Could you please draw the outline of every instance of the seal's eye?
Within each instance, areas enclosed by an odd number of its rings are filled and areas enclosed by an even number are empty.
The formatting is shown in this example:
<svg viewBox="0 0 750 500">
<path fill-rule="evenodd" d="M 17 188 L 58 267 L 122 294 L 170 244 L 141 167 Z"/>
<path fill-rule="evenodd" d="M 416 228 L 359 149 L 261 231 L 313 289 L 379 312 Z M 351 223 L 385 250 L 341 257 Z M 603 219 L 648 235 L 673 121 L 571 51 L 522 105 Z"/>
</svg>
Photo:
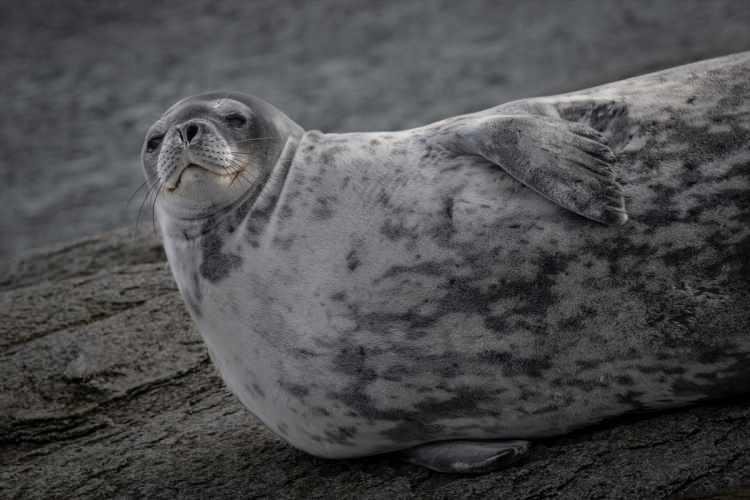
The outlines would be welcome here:
<svg viewBox="0 0 750 500">
<path fill-rule="evenodd" d="M 162 141 L 164 136 L 160 135 L 161 136 L 155 136 L 151 138 L 147 141 L 146 150 L 148 153 L 152 152 L 159 147 Z"/>
<path fill-rule="evenodd" d="M 247 119 L 242 115 L 238 113 L 232 113 L 225 116 L 225 120 L 231 127 L 238 128 L 243 127 L 247 123 Z"/>
</svg>

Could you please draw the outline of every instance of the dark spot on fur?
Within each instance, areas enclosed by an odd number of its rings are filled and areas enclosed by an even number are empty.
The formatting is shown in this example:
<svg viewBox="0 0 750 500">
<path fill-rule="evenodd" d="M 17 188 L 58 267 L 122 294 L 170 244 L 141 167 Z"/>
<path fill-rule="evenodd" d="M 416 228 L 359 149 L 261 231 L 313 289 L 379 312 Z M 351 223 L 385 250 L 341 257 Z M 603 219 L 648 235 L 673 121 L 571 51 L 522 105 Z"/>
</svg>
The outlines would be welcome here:
<svg viewBox="0 0 750 500">
<path fill-rule="evenodd" d="M 223 241 L 218 229 L 208 232 L 204 235 L 201 241 L 202 261 L 199 267 L 200 274 L 211 283 L 217 283 L 226 277 L 235 269 L 241 266 L 242 262 L 242 258 L 237 255 L 222 252 Z"/>
<path fill-rule="evenodd" d="M 338 426 L 333 430 L 325 430 L 324 433 L 326 441 L 333 444 L 349 446 L 353 446 L 356 444 L 351 440 L 358 432 L 356 427 L 352 426 Z"/>
<path fill-rule="evenodd" d="M 309 388 L 305 386 L 285 381 L 278 381 L 279 387 L 291 395 L 299 399 L 303 398 L 309 394 Z"/>
<path fill-rule="evenodd" d="M 588 252 L 592 254 L 608 263 L 611 275 L 619 275 L 625 273 L 629 273 L 631 278 L 636 275 L 638 270 L 641 266 L 641 262 L 649 260 L 657 250 L 646 242 L 635 242 L 625 234 L 619 234 L 619 235 L 606 241 L 588 244 L 586 248 Z M 626 258 L 632 258 L 636 259 L 636 263 L 631 267 L 626 270 L 622 269 L 621 261 Z"/>
<path fill-rule="evenodd" d="M 296 359 L 310 359 L 316 357 L 316 353 L 307 349 L 301 348 L 295 348 L 290 351 Z"/>
<path fill-rule="evenodd" d="M 358 268 L 361 263 L 356 250 L 353 249 L 347 254 L 346 259 L 347 267 L 350 271 L 354 271 Z"/>
<path fill-rule="evenodd" d="M 376 202 L 380 205 L 384 207 L 388 206 L 391 200 L 391 196 L 390 195 L 385 189 L 381 189 L 378 194 L 376 198 Z"/>
<path fill-rule="evenodd" d="M 446 273 L 453 261 L 441 263 L 434 261 L 430 261 L 410 266 L 400 265 L 391 266 L 388 270 L 375 280 L 375 282 L 405 273 L 412 273 L 433 276 L 440 276 Z"/>
<path fill-rule="evenodd" d="M 681 248 L 664 253 L 661 257 L 665 264 L 669 265 L 673 263 L 678 262 L 682 263 L 693 259 L 700 253 L 701 249 L 691 246 Z"/>
<path fill-rule="evenodd" d="M 392 241 L 397 241 L 402 238 L 412 236 L 414 235 L 400 222 L 395 224 L 392 219 L 388 218 L 382 225 L 380 229 L 381 234 L 382 234 Z"/>
<path fill-rule="evenodd" d="M 566 317 L 562 319 L 558 322 L 558 326 L 559 330 L 576 332 L 580 331 L 585 325 L 587 320 L 593 317 L 596 313 L 595 309 L 585 305 L 583 305 L 575 315 Z"/>
<path fill-rule="evenodd" d="M 510 329 L 507 321 L 501 317 L 495 315 L 492 315 L 485 317 L 484 322 L 485 327 L 499 334 L 506 333 Z"/>
<path fill-rule="evenodd" d="M 276 247 L 282 250 L 289 250 L 292 246 L 295 239 L 294 236 L 282 237 L 277 235 L 272 239 L 272 244 Z"/>
<path fill-rule="evenodd" d="M 321 407 L 312 407 L 310 411 L 313 416 L 329 417 L 331 414 L 329 410 L 325 408 Z"/>
<path fill-rule="evenodd" d="M 683 373 L 687 370 L 680 366 L 656 365 L 648 366 L 640 365 L 635 366 L 641 373 L 645 374 L 662 373 L 670 375 Z"/>
<path fill-rule="evenodd" d="M 409 368 L 405 365 L 400 364 L 391 366 L 387 369 L 381 374 L 382 378 L 389 381 L 393 381 L 400 382 L 404 376 L 408 376 L 414 374 L 414 370 Z"/>
<path fill-rule="evenodd" d="M 675 207 L 674 196 L 681 191 L 678 188 L 661 184 L 655 184 L 649 186 L 654 194 L 649 210 L 637 216 L 638 221 L 646 224 L 650 227 L 655 227 L 669 225 L 673 223 L 679 217 L 680 213 Z"/>
<path fill-rule="evenodd" d="M 348 149 L 343 146 L 332 146 L 320 152 L 320 159 L 325 166 L 331 166 L 335 164 L 335 158 L 343 152 L 344 152 Z M 334 142 L 330 137 L 328 142 Z"/>
<path fill-rule="evenodd" d="M 560 377 L 562 378 L 557 378 L 551 381 L 551 386 L 556 387 L 574 387 L 582 390 L 586 392 L 590 392 L 597 388 L 604 388 L 608 387 L 608 384 L 598 379 L 587 379 L 576 377 Z"/>
<path fill-rule="evenodd" d="M 246 219 L 245 226 L 245 230 L 248 242 L 255 248 L 259 247 L 258 236 L 268 223 L 278 200 L 278 195 L 269 195 L 267 199 L 260 202 L 254 207 L 249 215 Z"/>
<path fill-rule="evenodd" d="M 542 377 L 542 372 L 551 368 L 551 363 L 549 357 L 523 357 L 515 356 L 509 352 L 489 350 L 479 353 L 477 357 L 478 361 L 496 366 L 501 369 L 503 376 L 508 377 L 513 377 L 521 375 L 537 378 Z"/>
<path fill-rule="evenodd" d="M 503 297 L 521 297 L 525 299 L 513 311 L 520 314 L 535 315 L 545 317 L 548 310 L 558 299 L 552 289 L 555 283 L 555 276 L 564 272 L 571 261 L 579 259 L 577 255 L 571 254 L 543 253 L 536 259 L 539 269 L 536 276 L 531 280 L 519 279 L 501 283 L 497 293 Z"/>
<path fill-rule="evenodd" d="M 290 205 L 286 204 L 285 204 L 280 208 L 279 213 L 279 217 L 282 219 L 287 219 L 292 217 L 294 212 Z"/>
<path fill-rule="evenodd" d="M 411 329 L 407 332 L 406 336 L 407 340 L 411 341 L 416 340 L 423 338 L 428 335 L 429 335 L 430 332 L 425 330 L 417 329 Z"/>
<path fill-rule="evenodd" d="M 328 196 L 324 197 L 317 197 L 315 205 L 312 210 L 312 214 L 316 219 L 323 220 L 329 219 L 334 215 L 333 206 L 336 201 L 336 198 L 332 196 Z"/>
<path fill-rule="evenodd" d="M 451 397 L 447 399 L 428 397 L 414 404 L 413 408 L 406 410 L 401 410 L 395 415 L 389 415 L 396 418 L 389 418 L 399 423 L 379 434 L 396 442 L 409 442 L 422 441 L 443 434 L 445 427 L 437 423 L 441 420 L 453 418 L 461 418 L 468 414 L 477 417 L 485 417 L 500 418 L 500 411 L 480 407 L 481 403 L 492 400 L 497 396 L 480 388 L 464 386 L 451 390 Z"/>
</svg>

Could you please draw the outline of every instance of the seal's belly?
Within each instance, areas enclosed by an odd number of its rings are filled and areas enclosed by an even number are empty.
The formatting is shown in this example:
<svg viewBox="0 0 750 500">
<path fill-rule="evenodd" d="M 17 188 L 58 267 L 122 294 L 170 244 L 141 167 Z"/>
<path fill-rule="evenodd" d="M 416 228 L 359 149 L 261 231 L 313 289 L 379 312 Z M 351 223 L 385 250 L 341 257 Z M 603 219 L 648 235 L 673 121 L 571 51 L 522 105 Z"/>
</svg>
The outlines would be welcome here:
<svg viewBox="0 0 750 500">
<path fill-rule="evenodd" d="M 230 387 L 267 424 L 298 447 L 323 456 L 356 456 L 391 450 L 438 439 L 465 438 L 518 438 L 551 435 L 629 411 L 678 405 L 726 392 L 737 392 L 748 379 L 747 288 L 741 289 L 741 249 L 735 245 L 687 254 L 680 249 L 709 243 L 707 230 L 670 224 L 656 231 L 637 220 L 624 228 L 608 228 L 564 212 L 487 164 L 475 159 L 453 159 L 445 172 L 408 178 L 384 198 L 377 190 L 364 190 L 364 179 L 349 176 L 360 198 L 325 187 L 325 175 L 319 182 L 324 196 L 282 198 L 279 210 L 297 213 L 307 209 L 303 218 L 280 220 L 261 247 L 274 248 L 253 254 L 228 281 L 207 294 L 222 312 L 221 320 L 204 319 L 200 330 L 223 338 L 216 362 Z M 678 247 L 665 236 L 676 231 L 689 235 Z M 288 185 L 304 184 L 291 173 Z"/>
</svg>

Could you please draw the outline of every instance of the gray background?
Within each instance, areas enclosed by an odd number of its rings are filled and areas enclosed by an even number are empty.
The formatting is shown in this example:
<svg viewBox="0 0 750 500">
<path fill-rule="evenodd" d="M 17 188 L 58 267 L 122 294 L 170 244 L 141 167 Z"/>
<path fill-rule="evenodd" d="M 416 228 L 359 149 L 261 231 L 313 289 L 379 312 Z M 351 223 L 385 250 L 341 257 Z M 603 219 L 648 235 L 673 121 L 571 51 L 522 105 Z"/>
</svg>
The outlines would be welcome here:
<svg viewBox="0 0 750 500">
<path fill-rule="evenodd" d="M 128 199 L 142 181 L 138 155 L 143 132 L 164 108 L 183 96 L 209 89 L 234 89 L 253 93 L 274 103 L 307 128 L 342 131 L 403 128 L 522 97 L 572 90 L 700 59 L 750 49 L 750 1 L 471 1 L 375 2 L 370 0 L 295 2 L 274 0 L 217 2 L 192 0 L 169 3 L 150 0 L 96 2 L 76 0 L 5 2 L 0 6 L 0 80 L 3 84 L 0 124 L 0 201 L 0 262 L 39 246 L 129 224 L 134 226 L 141 193 L 128 205 Z"/>
</svg>

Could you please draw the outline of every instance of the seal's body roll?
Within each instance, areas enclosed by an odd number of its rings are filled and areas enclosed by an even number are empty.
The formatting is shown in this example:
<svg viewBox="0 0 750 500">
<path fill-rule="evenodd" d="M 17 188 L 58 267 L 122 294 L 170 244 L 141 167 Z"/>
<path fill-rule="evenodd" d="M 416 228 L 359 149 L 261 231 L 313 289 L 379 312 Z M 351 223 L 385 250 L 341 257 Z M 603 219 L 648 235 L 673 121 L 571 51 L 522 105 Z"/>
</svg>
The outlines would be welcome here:
<svg viewBox="0 0 750 500">
<path fill-rule="evenodd" d="M 554 435 L 629 412 L 678 406 L 750 390 L 750 52 L 679 68 L 566 95 L 520 101 L 411 130 L 388 133 L 321 134 L 287 127 L 273 167 L 259 189 L 202 219 L 179 220 L 158 202 L 157 211 L 171 268 L 214 361 L 229 387 L 253 413 L 292 445 L 322 457 L 343 458 L 400 450 L 436 441 L 531 439 Z M 542 180 L 515 175 L 508 156 L 493 158 L 476 145 L 491 138 L 475 125 L 522 115 L 587 125 L 604 135 L 617 156 L 610 165 L 623 190 L 607 194 L 620 224 L 599 224 L 585 206 L 555 188 L 537 189 Z"/>
</svg>

